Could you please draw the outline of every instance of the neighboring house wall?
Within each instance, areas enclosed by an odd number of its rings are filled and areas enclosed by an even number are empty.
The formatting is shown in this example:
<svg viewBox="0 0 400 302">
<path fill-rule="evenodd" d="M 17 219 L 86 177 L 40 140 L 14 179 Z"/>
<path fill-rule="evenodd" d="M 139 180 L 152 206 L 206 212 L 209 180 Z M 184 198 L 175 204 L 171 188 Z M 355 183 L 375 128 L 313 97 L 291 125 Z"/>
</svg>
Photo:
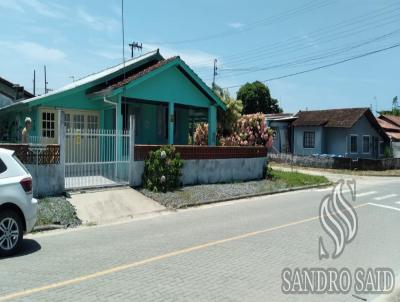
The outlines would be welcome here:
<svg viewBox="0 0 400 302">
<path fill-rule="evenodd" d="M 400 142 L 392 142 L 393 157 L 396 158 L 400 158 Z"/>
<path fill-rule="evenodd" d="M 272 128 L 275 132 L 276 134 L 274 139 L 273 150 L 271 150 L 275 152 L 286 153 L 290 153 L 292 148 L 291 147 L 292 136 L 291 129 L 291 122 L 283 121 L 272 121 L 268 122 L 268 127 Z"/>
<path fill-rule="evenodd" d="M 334 128 L 312 127 L 294 127 L 294 154 L 301 155 L 324 154 L 328 154 L 344 156 L 354 158 L 375 158 L 380 156 L 379 153 L 380 143 L 384 140 L 377 131 L 371 124 L 365 116 L 362 116 L 352 128 Z M 304 133 L 307 131 L 315 131 L 315 148 L 312 149 L 303 147 Z M 357 145 L 357 151 L 353 153 L 351 152 L 350 145 L 352 135 L 356 135 Z M 369 147 L 366 153 L 363 148 L 363 136 L 369 137 Z"/>
<path fill-rule="evenodd" d="M 341 128 L 346 131 L 342 132 L 342 134 L 347 136 L 347 144 L 348 148 L 344 149 L 348 156 L 352 158 L 374 158 L 379 157 L 379 142 L 385 141 L 384 140 L 374 127 L 371 124 L 367 118 L 363 115 L 351 129 L 347 129 Z M 350 135 L 357 135 L 357 153 L 352 154 L 350 151 Z M 363 149 L 363 136 L 369 136 L 369 152 L 365 153 Z"/>
<path fill-rule="evenodd" d="M 309 126 L 305 126 L 303 127 L 294 127 L 293 132 L 293 153 L 299 155 L 305 155 L 320 154 L 324 151 L 322 151 L 323 141 L 323 136 L 324 130 L 321 126 L 315 127 Z M 307 132 L 314 132 L 315 134 L 315 141 L 314 148 L 304 148 L 304 133 Z"/>
<path fill-rule="evenodd" d="M 0 108 L 3 107 L 7 106 L 12 104 L 12 100 L 8 97 L 0 93 Z"/>
</svg>

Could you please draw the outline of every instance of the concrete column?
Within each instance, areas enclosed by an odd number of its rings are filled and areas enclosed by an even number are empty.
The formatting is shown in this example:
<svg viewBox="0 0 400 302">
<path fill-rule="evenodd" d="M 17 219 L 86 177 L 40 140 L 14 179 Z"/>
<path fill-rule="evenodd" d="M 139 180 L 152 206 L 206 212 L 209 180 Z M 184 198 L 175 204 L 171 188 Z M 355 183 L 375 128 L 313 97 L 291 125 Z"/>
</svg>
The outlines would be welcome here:
<svg viewBox="0 0 400 302">
<path fill-rule="evenodd" d="M 175 120 L 174 107 L 174 102 L 170 101 L 168 107 L 168 144 L 173 145 L 174 143 L 174 124 Z"/>
<path fill-rule="evenodd" d="M 117 101 L 116 108 L 116 130 L 123 130 L 123 125 L 122 108 L 122 98 L 123 97 L 119 96 Z"/>
<path fill-rule="evenodd" d="M 60 162 L 61 170 L 62 170 L 61 174 L 63 177 L 64 181 L 62 184 L 63 192 L 65 188 L 65 172 L 66 152 L 66 136 L 65 117 L 65 113 L 59 109 L 57 113 L 58 117 L 58 143 L 60 147 Z"/>
<path fill-rule="evenodd" d="M 208 113 L 208 145 L 213 146 L 217 145 L 216 144 L 217 123 L 217 109 L 215 105 L 211 105 L 209 108 Z"/>
<path fill-rule="evenodd" d="M 130 126 L 129 131 L 129 178 L 129 182 L 131 186 L 135 186 L 133 179 L 134 173 L 135 173 L 133 165 L 134 165 L 135 144 L 135 115 L 130 115 L 129 120 L 130 121 L 129 126 Z"/>
</svg>

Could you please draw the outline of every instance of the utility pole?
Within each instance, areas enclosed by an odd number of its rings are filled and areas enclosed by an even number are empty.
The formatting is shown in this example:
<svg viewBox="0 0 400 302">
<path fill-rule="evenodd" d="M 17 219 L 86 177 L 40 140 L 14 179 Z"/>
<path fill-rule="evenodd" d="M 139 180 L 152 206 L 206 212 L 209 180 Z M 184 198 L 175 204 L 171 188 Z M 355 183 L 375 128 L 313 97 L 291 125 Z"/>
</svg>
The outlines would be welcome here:
<svg viewBox="0 0 400 302">
<path fill-rule="evenodd" d="M 33 95 L 36 96 L 36 72 L 34 69 L 33 78 Z"/>
<path fill-rule="evenodd" d="M 133 58 L 134 54 L 134 49 L 138 49 L 138 50 L 142 51 L 143 48 L 142 43 L 137 42 L 133 42 L 129 44 L 129 46 L 131 49 L 131 58 Z"/>
<path fill-rule="evenodd" d="M 217 59 L 214 59 L 213 77 L 212 89 L 213 88 L 215 87 L 215 79 L 218 74 Z"/>
<path fill-rule="evenodd" d="M 47 80 L 47 76 L 46 65 L 44 65 L 44 78 L 45 90 L 45 94 L 49 93 L 48 92 L 47 85 L 48 84 Z"/>
<path fill-rule="evenodd" d="M 75 76 L 69 76 L 69 78 L 73 81 L 71 82 L 75 82 Z"/>
</svg>

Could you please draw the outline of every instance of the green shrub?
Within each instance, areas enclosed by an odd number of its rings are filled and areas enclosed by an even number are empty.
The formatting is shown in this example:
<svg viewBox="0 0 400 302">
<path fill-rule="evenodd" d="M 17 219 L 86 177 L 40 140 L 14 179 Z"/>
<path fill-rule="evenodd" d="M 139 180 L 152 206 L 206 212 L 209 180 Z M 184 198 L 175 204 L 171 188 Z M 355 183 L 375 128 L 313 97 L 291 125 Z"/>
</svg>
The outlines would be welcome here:
<svg viewBox="0 0 400 302">
<path fill-rule="evenodd" d="M 183 166 L 183 162 L 173 146 L 165 146 L 155 151 L 151 151 L 148 159 L 145 160 L 145 165 L 143 177 L 143 184 L 146 189 L 155 192 L 165 192 L 174 190 L 180 186 L 180 182 L 181 170 Z"/>
<path fill-rule="evenodd" d="M 270 180 L 274 179 L 273 178 L 273 170 L 268 161 L 266 165 L 264 168 L 264 178 Z"/>
<path fill-rule="evenodd" d="M 384 149 L 384 157 L 387 158 L 392 158 L 393 156 L 393 151 L 391 147 L 390 146 L 386 146 Z"/>
</svg>

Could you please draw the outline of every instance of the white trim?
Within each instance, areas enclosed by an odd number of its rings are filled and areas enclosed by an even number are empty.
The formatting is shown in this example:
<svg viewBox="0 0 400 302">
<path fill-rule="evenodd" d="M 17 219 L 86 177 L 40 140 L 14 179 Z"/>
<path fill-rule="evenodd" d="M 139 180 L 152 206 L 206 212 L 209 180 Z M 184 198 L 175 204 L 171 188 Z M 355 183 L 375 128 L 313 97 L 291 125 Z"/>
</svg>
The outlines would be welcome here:
<svg viewBox="0 0 400 302">
<path fill-rule="evenodd" d="M 371 154 L 371 135 L 363 135 L 362 138 L 362 153 L 365 154 Z M 367 152 L 364 151 L 364 137 L 368 137 L 369 138 L 368 143 L 368 147 L 369 151 Z"/>
<path fill-rule="evenodd" d="M 303 132 L 303 149 L 308 150 L 316 149 L 315 144 L 316 146 L 316 131 L 314 130 L 304 130 Z M 304 146 L 305 144 L 304 145 L 305 139 L 305 132 L 314 133 L 314 147 L 306 147 Z"/>
<path fill-rule="evenodd" d="M 350 136 L 350 147 L 349 145 L 350 149 L 349 147 L 350 154 L 359 154 L 358 149 L 358 136 L 360 135 L 356 134 L 352 134 L 348 135 Z M 352 152 L 352 144 L 351 139 L 352 137 L 356 137 L 357 138 L 356 143 L 357 150 L 356 152 Z"/>
</svg>

